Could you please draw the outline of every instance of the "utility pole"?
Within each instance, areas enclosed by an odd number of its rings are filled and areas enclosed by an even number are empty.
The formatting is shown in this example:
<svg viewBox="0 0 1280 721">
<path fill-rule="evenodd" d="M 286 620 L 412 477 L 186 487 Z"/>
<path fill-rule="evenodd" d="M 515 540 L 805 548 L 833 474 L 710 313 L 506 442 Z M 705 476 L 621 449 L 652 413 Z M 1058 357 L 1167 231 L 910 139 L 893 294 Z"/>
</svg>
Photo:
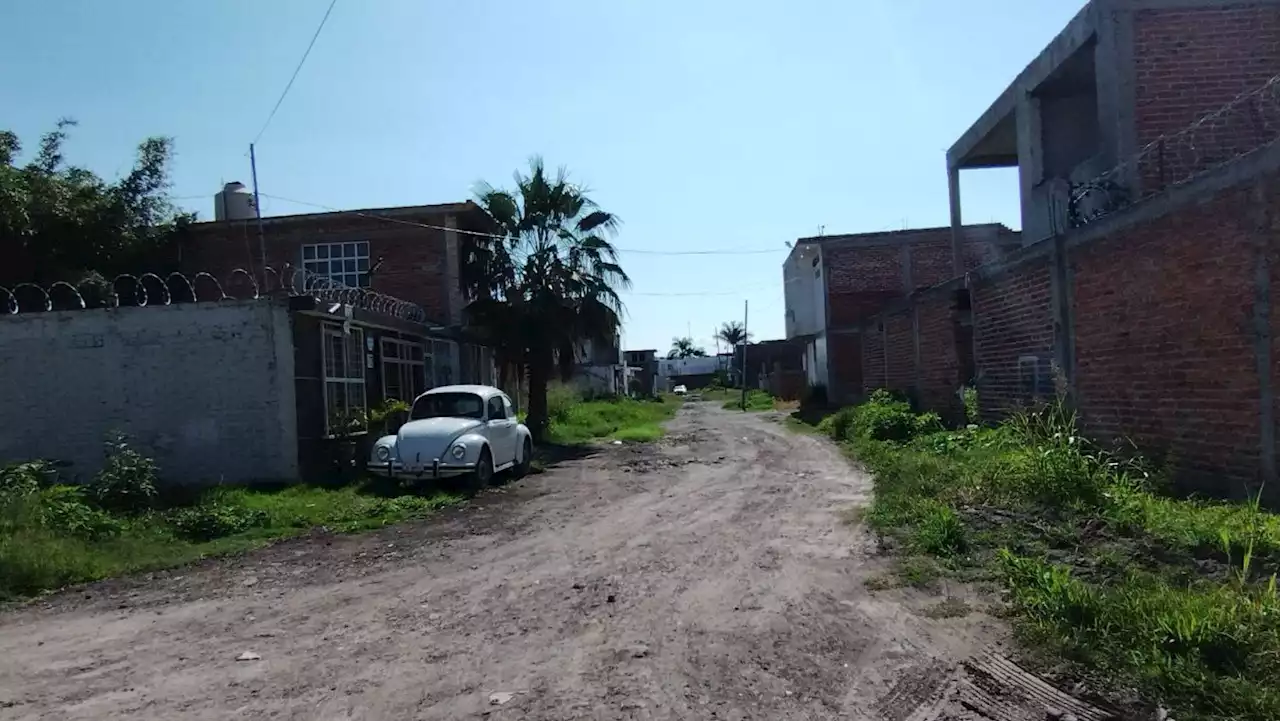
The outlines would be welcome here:
<svg viewBox="0 0 1280 721">
<path fill-rule="evenodd" d="M 747 336 L 748 320 L 748 305 L 749 301 L 744 300 L 744 307 L 743 338 L 742 345 L 743 357 L 741 367 L 742 376 L 741 381 L 742 385 L 741 404 L 744 413 L 746 409 L 747 387 L 747 348 L 748 340 Z"/>
<path fill-rule="evenodd" d="M 250 143 L 249 149 L 255 206 L 255 212 L 257 223 L 258 238 L 263 286 L 267 284 L 266 271 L 267 263 L 266 256 L 263 223 L 256 168 L 256 157 L 254 144 Z"/>
</svg>

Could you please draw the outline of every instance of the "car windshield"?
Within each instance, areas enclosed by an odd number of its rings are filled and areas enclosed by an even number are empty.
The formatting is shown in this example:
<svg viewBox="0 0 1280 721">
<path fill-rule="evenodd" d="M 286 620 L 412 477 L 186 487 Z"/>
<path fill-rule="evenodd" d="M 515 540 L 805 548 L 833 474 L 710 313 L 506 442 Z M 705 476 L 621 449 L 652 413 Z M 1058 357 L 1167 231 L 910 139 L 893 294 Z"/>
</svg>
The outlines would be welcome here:
<svg viewBox="0 0 1280 721">
<path fill-rule="evenodd" d="M 483 419 L 484 403 L 480 396 L 470 393 L 434 393 L 420 396 L 414 403 L 411 413 L 411 420 L 416 420 L 439 417 L 461 417 L 477 419 Z"/>
</svg>

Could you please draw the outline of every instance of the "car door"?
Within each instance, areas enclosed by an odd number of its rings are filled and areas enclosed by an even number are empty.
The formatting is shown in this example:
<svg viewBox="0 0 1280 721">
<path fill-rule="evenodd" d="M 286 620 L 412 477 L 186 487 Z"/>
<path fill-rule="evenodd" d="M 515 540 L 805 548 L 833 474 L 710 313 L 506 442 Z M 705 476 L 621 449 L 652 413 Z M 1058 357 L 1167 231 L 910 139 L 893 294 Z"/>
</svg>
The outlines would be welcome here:
<svg viewBox="0 0 1280 721">
<path fill-rule="evenodd" d="M 516 411 L 508 396 L 503 395 L 502 398 L 506 415 L 510 423 L 512 457 L 514 462 L 520 460 L 518 457 L 520 451 L 521 439 L 519 431 L 519 422 Z"/>
<path fill-rule="evenodd" d="M 515 420 L 508 417 L 501 396 L 496 395 L 489 398 L 486 404 L 487 434 L 493 454 L 493 461 L 496 467 L 513 461 L 514 456 Z"/>
</svg>

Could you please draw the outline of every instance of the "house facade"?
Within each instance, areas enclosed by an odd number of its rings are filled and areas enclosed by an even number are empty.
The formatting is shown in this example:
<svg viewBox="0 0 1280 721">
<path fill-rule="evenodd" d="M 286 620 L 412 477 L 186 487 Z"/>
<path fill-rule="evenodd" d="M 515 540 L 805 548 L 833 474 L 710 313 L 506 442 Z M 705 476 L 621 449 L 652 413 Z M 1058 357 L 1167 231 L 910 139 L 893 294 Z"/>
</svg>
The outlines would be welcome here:
<svg viewBox="0 0 1280 721">
<path fill-rule="evenodd" d="M 238 268 L 264 287 L 285 286 L 295 294 L 313 286 L 342 286 L 387 296 L 422 309 L 411 332 L 421 339 L 414 347 L 400 346 L 395 338 L 375 339 L 376 369 L 380 370 L 382 356 L 404 360 L 401 373 L 381 385 L 378 395 L 408 401 L 431 387 L 461 382 L 494 382 L 493 355 L 465 326 L 463 312 L 466 302 L 459 279 L 462 257 L 469 232 L 491 232 L 490 220 L 474 202 L 469 202 L 276 216 L 261 219 L 261 235 L 250 195 L 238 184 L 229 184 L 215 198 L 217 220 L 194 224 L 177 245 L 177 264 L 188 278 L 204 272 L 216 278 L 233 278 Z M 357 405 L 334 396 L 325 402 L 330 415 L 359 412 Z M 323 344 L 317 338 L 314 349 L 319 353 Z M 409 332 L 400 323 L 395 332 Z M 264 256 L 268 272 L 261 271 Z"/>
<path fill-rule="evenodd" d="M 917 289 L 930 287 L 951 277 L 952 229 L 941 227 L 887 232 L 823 236 L 798 239 L 783 266 L 784 288 L 786 303 L 786 340 L 798 346 L 806 385 L 826 387 L 829 399 L 844 402 L 855 400 L 862 393 L 861 324 L 890 302 L 906 297 Z M 997 259 L 1020 245 L 1020 234 L 999 224 L 965 226 L 962 245 L 963 266 L 970 269 Z"/>
</svg>

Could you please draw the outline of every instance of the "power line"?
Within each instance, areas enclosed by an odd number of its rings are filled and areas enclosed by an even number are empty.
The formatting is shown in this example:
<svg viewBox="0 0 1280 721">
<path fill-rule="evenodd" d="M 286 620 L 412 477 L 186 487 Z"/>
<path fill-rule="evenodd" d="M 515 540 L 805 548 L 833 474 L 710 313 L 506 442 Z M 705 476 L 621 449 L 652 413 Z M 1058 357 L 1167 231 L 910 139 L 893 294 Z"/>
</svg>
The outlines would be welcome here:
<svg viewBox="0 0 1280 721">
<path fill-rule="evenodd" d="M 745 293 L 749 293 L 775 289 L 782 285 L 778 283 L 773 283 L 768 285 L 725 291 L 701 292 L 684 292 L 666 293 L 644 292 L 623 292 L 622 295 L 653 297 L 697 297 L 720 296 L 739 296 Z"/>
<path fill-rule="evenodd" d="M 357 216 L 385 222 L 443 231 L 451 231 L 460 234 L 497 239 L 507 239 L 504 235 L 427 224 L 358 211 L 346 210 L 311 202 L 298 200 L 261 192 L 262 197 L 325 210 L 331 212 Z M 693 255 L 754 255 L 770 253 L 778 253 L 786 248 L 772 249 L 672 251 L 615 247 L 614 250 L 621 253 L 644 254 L 670 256 Z"/>
<path fill-rule="evenodd" d="M 335 5 L 337 0 L 331 0 L 329 5 L 321 21 L 293 73 L 262 127 L 251 143 L 256 144 L 267 129 L 291 88 L 299 74 L 329 17 Z"/>
</svg>

